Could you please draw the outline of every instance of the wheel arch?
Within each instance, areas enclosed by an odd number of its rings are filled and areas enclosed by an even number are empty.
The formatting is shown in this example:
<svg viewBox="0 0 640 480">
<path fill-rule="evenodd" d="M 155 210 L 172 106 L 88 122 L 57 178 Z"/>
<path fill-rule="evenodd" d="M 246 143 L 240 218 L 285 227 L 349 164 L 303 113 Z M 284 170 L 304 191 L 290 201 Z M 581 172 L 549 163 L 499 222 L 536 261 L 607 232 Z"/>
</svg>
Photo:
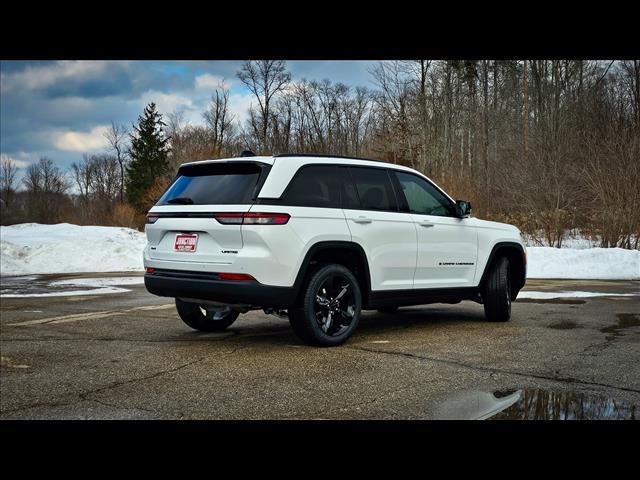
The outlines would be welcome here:
<svg viewBox="0 0 640 480">
<path fill-rule="evenodd" d="M 364 305 L 371 289 L 371 283 L 369 266 L 365 251 L 358 243 L 347 241 L 320 241 L 311 246 L 305 255 L 298 272 L 294 283 L 295 295 L 298 299 L 304 282 L 317 265 L 329 263 L 334 263 L 342 265 L 349 269 L 355 275 L 359 282 L 362 293 L 362 300 Z"/>
<path fill-rule="evenodd" d="M 526 279 L 526 253 L 523 246 L 519 243 L 515 242 L 498 242 L 493 246 L 486 263 L 484 269 L 482 276 L 478 285 L 482 292 L 490 272 L 497 259 L 503 257 L 507 257 L 509 261 L 511 270 L 511 282 L 512 300 L 514 300 L 521 288 L 525 285 Z"/>
</svg>

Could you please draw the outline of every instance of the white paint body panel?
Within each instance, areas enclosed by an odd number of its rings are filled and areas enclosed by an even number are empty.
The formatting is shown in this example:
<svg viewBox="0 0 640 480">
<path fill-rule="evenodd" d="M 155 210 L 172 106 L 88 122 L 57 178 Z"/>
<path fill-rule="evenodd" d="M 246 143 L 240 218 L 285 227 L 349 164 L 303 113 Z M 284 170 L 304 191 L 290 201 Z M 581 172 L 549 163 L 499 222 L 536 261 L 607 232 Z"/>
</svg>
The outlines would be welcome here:
<svg viewBox="0 0 640 480">
<path fill-rule="evenodd" d="M 437 216 L 412 214 L 417 231 L 418 241 L 418 254 L 413 287 L 417 289 L 430 288 L 442 288 L 469 287 L 474 285 L 477 259 L 477 231 L 469 217 L 463 219 Z"/>
<path fill-rule="evenodd" d="M 343 210 L 352 236 L 352 241 L 362 246 L 366 254 L 369 265 L 371 285 L 371 290 L 388 290 L 409 289 L 413 288 L 413 279 L 416 263 L 416 251 L 417 247 L 416 228 L 410 214 L 393 212 L 356 210 Z M 360 223 L 369 219 L 370 223 Z"/>
<path fill-rule="evenodd" d="M 143 254 L 145 267 L 202 272 L 248 273 L 261 283 L 274 286 L 292 286 L 308 251 L 319 241 L 345 241 L 357 243 L 365 252 L 369 266 L 372 291 L 438 288 L 471 287 L 478 285 L 493 246 L 500 242 L 516 242 L 523 246 L 518 229 L 513 226 L 471 218 L 464 219 L 379 211 L 255 204 L 251 205 L 182 205 L 154 206 L 149 213 L 194 212 L 265 212 L 288 213 L 291 217 L 286 225 L 221 225 L 213 218 L 161 218 L 145 227 L 148 241 Z M 272 167 L 258 195 L 258 199 L 274 199 L 280 197 L 300 167 L 314 163 L 384 167 L 414 173 L 430 181 L 427 177 L 407 167 L 373 161 L 318 157 L 246 157 L 237 159 L 211 160 L 191 163 L 206 163 L 232 161 L 264 162 Z M 176 232 L 199 233 L 197 252 L 173 252 L 173 242 Z M 473 265 L 439 265 L 439 263 L 468 264 Z M 423 222 L 433 223 L 431 227 L 421 226 Z M 361 217 L 371 221 L 363 223 Z"/>
</svg>

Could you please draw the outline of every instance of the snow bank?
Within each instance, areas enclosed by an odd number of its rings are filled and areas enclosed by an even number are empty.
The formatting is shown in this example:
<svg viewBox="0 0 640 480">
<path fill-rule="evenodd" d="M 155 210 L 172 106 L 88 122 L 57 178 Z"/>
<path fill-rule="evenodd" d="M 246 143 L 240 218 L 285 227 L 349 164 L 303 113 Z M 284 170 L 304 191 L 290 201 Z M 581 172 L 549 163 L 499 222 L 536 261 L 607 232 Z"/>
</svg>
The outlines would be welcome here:
<svg viewBox="0 0 640 480">
<path fill-rule="evenodd" d="M 144 233 L 129 228 L 113 227 L 81 226 L 66 224 L 47 225 L 29 223 L 0 227 L 0 273 L 4 276 L 57 273 L 128 271 L 143 271 L 142 252 L 146 241 Z M 615 248 L 584 248 L 579 248 L 528 247 L 528 278 L 591 279 L 640 279 L 640 251 Z"/>
<path fill-rule="evenodd" d="M 589 248 L 585 249 L 542 247 L 527 247 L 527 253 L 528 259 L 527 278 L 587 279 L 614 279 L 635 280 L 640 279 L 640 251 L 617 248 Z"/>
<path fill-rule="evenodd" d="M 146 241 L 144 233 L 132 229 L 119 227 L 79 226 L 65 223 L 52 225 L 27 223 L 0 227 L 0 275 L 5 276 L 57 273 L 130 271 L 143 271 L 142 252 Z"/>
</svg>

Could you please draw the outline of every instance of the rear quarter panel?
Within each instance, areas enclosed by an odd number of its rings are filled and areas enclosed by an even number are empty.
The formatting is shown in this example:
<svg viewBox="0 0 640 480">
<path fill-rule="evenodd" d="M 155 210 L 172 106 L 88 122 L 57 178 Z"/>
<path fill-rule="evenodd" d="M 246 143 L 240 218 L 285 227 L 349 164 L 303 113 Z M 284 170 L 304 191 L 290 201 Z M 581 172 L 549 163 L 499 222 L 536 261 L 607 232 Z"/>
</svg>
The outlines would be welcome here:
<svg viewBox="0 0 640 480">
<path fill-rule="evenodd" d="M 292 286 L 306 254 L 313 245 L 322 241 L 351 241 L 351 236 L 342 209 L 270 205 L 259 204 L 252 207 L 251 212 L 261 212 L 288 213 L 291 217 L 285 226 L 242 225 L 243 257 L 252 257 L 259 261 L 254 261 L 255 271 L 252 275 L 262 283 L 279 286 Z"/>
</svg>

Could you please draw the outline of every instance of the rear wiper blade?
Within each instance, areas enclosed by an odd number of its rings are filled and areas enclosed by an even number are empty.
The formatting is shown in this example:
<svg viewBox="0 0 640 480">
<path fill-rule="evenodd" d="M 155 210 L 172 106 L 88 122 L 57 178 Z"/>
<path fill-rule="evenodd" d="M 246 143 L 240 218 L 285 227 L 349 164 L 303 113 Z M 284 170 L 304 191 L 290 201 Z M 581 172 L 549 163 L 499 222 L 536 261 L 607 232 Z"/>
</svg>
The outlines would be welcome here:
<svg viewBox="0 0 640 480">
<path fill-rule="evenodd" d="M 194 202 L 191 198 L 187 197 L 177 197 L 167 201 L 167 203 L 172 204 L 194 204 Z"/>
</svg>

